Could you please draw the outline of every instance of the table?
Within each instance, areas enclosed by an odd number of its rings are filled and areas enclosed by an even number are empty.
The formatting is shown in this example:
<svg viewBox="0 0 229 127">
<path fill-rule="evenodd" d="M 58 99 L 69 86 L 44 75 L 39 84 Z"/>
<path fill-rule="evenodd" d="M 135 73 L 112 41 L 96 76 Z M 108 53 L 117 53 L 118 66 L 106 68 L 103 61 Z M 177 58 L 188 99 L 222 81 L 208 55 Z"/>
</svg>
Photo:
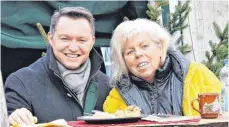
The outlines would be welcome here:
<svg viewBox="0 0 229 127">
<path fill-rule="evenodd" d="M 193 126 L 210 127 L 228 127 L 228 115 L 224 115 L 226 116 L 220 116 L 216 119 L 201 119 L 201 118 L 190 121 L 186 121 L 172 122 L 167 122 L 161 123 L 153 121 L 149 121 L 139 120 L 138 122 L 128 123 L 108 124 L 89 124 L 83 121 L 69 121 L 68 124 L 73 127 L 130 127 L 137 126 L 135 127 L 150 126 L 182 126 L 189 127 Z"/>
</svg>

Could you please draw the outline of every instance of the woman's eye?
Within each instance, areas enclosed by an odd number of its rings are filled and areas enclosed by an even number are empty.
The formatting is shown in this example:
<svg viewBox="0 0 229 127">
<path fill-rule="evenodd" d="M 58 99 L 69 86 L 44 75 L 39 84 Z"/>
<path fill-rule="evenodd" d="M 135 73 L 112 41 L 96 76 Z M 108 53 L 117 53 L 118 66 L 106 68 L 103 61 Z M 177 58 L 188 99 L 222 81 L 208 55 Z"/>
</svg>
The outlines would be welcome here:
<svg viewBox="0 0 229 127">
<path fill-rule="evenodd" d="M 149 45 L 144 45 L 141 47 L 145 48 L 149 47 Z"/>
<path fill-rule="evenodd" d="M 128 50 L 127 55 L 129 55 L 133 54 L 134 51 L 132 50 L 130 51 L 129 52 Z"/>
</svg>

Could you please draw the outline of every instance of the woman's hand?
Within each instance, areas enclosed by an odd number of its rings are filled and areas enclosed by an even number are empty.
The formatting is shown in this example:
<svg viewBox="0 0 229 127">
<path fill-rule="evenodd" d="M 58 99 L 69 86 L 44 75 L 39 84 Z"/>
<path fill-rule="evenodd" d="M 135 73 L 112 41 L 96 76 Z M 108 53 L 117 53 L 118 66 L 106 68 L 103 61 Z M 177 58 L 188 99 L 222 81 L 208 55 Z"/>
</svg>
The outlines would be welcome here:
<svg viewBox="0 0 229 127">
<path fill-rule="evenodd" d="M 38 122 L 38 121 L 37 117 L 33 116 L 31 112 L 27 109 L 25 108 L 20 108 L 22 109 L 17 109 L 13 112 L 11 114 L 9 117 L 9 122 L 11 125 L 16 124 L 20 124 L 33 125 Z"/>
</svg>

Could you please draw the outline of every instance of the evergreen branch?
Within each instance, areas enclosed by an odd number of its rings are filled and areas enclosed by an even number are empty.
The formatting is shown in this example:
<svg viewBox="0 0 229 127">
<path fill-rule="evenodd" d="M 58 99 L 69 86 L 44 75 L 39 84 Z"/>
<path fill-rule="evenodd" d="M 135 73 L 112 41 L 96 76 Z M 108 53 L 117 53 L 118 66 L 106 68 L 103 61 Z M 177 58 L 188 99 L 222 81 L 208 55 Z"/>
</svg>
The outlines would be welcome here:
<svg viewBox="0 0 229 127">
<path fill-rule="evenodd" d="M 188 27 L 188 24 L 186 24 L 180 27 L 181 30 L 182 28 L 182 30 Z"/>
<path fill-rule="evenodd" d="M 170 27 L 171 21 L 171 19 L 169 14 L 167 14 L 167 23 Z"/>
<path fill-rule="evenodd" d="M 227 33 L 224 37 L 224 40 L 228 40 L 228 35 Z"/>
<path fill-rule="evenodd" d="M 43 51 L 41 56 L 45 56 L 47 54 L 44 52 Z"/>
<path fill-rule="evenodd" d="M 181 8 L 182 7 L 181 3 L 182 4 L 180 0 L 178 0 L 178 5 L 177 6 Z"/>
<path fill-rule="evenodd" d="M 183 45 L 178 47 L 178 48 L 181 52 L 181 53 L 185 54 L 191 51 L 192 51 L 192 47 L 187 44 Z"/>
<path fill-rule="evenodd" d="M 44 29 L 40 23 L 37 23 L 36 25 L 38 29 L 44 40 L 46 44 L 47 46 L 49 42 L 48 39 L 47 35 Z"/>
<path fill-rule="evenodd" d="M 204 63 L 202 64 L 206 65 L 206 61 L 204 60 L 203 59 L 201 63 Z"/>
<path fill-rule="evenodd" d="M 218 61 L 225 59 L 223 58 L 227 58 L 228 52 L 228 46 L 222 45 L 216 50 L 217 58 Z"/>
<path fill-rule="evenodd" d="M 222 44 L 227 45 L 228 45 L 228 39 L 224 39 L 222 42 Z"/>
<path fill-rule="evenodd" d="M 147 10 L 146 13 L 148 17 L 149 17 L 152 21 L 153 17 L 149 10 Z"/>
<path fill-rule="evenodd" d="M 179 13 L 177 14 L 181 13 L 181 9 L 180 6 L 175 6 L 175 13 Z"/>
<path fill-rule="evenodd" d="M 187 44 L 185 45 L 183 46 L 185 46 L 184 53 L 185 54 L 192 51 L 192 46 L 191 46 Z"/>
<path fill-rule="evenodd" d="M 205 51 L 205 56 L 206 56 L 209 61 L 210 59 L 210 55 L 209 51 Z"/>
<path fill-rule="evenodd" d="M 173 29 L 172 29 L 168 32 L 172 35 L 177 31 Z"/>
<path fill-rule="evenodd" d="M 123 19 L 123 21 L 128 21 L 129 19 L 129 18 L 125 16 Z"/>
<path fill-rule="evenodd" d="M 209 44 L 211 48 L 211 49 L 215 49 L 215 45 L 213 43 L 211 39 L 209 42 Z"/>
<path fill-rule="evenodd" d="M 158 17 L 162 14 L 162 10 L 158 11 L 155 15 L 155 17 Z M 157 18 L 157 19 L 158 19 L 159 18 Z"/>
<path fill-rule="evenodd" d="M 172 17 L 171 18 L 172 22 L 174 22 L 178 19 L 176 18 L 180 15 L 177 13 L 172 13 L 171 15 Z"/>
<path fill-rule="evenodd" d="M 174 28 L 171 30 L 171 34 L 175 34 L 174 33 L 179 30 L 179 28 Z"/>
<path fill-rule="evenodd" d="M 216 53 L 214 53 L 214 50 L 209 60 L 212 64 L 214 58 L 216 55 Z"/>
<path fill-rule="evenodd" d="M 166 27 L 169 32 L 171 31 L 171 21 L 169 13 L 167 16 L 167 23 Z M 170 34 L 171 34 L 171 33 L 170 32 Z"/>
<path fill-rule="evenodd" d="M 228 38 L 228 25 L 227 23 L 223 31 L 223 38 Z"/>
<path fill-rule="evenodd" d="M 162 0 L 158 1 L 160 4 L 160 6 L 165 6 L 169 4 L 169 1 L 167 0 Z"/>
<path fill-rule="evenodd" d="M 183 4 L 183 6 L 181 8 L 181 12 L 184 12 L 189 6 L 190 1 L 188 0 Z"/>
<path fill-rule="evenodd" d="M 186 12 L 184 14 L 182 18 L 182 21 L 183 23 L 188 16 L 191 10 L 191 8 L 188 8 Z"/>
<path fill-rule="evenodd" d="M 148 2 L 147 7 L 150 11 L 154 10 L 152 5 L 149 3 Z"/>
<path fill-rule="evenodd" d="M 223 35 L 221 30 L 217 23 L 213 22 L 213 27 L 215 32 L 217 36 L 220 40 L 223 40 Z"/>
<path fill-rule="evenodd" d="M 161 7 L 161 1 L 155 1 L 155 7 L 156 9 L 160 7 Z"/>
<path fill-rule="evenodd" d="M 175 42 L 176 44 L 180 44 L 179 43 L 183 38 L 183 36 L 180 36 L 180 38 L 179 36 Z"/>
<path fill-rule="evenodd" d="M 222 40 L 220 40 L 220 42 L 218 44 L 217 48 L 219 48 L 222 44 Z"/>
</svg>

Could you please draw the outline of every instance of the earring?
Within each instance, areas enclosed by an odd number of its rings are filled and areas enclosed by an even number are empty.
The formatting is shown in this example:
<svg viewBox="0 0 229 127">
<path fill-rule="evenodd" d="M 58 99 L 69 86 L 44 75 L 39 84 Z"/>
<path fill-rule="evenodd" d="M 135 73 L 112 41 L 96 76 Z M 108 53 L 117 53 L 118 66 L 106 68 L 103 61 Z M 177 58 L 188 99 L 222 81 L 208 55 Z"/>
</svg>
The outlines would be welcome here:
<svg viewBox="0 0 229 127">
<path fill-rule="evenodd" d="M 160 55 L 160 66 L 164 65 L 163 64 L 163 62 Z"/>
</svg>

